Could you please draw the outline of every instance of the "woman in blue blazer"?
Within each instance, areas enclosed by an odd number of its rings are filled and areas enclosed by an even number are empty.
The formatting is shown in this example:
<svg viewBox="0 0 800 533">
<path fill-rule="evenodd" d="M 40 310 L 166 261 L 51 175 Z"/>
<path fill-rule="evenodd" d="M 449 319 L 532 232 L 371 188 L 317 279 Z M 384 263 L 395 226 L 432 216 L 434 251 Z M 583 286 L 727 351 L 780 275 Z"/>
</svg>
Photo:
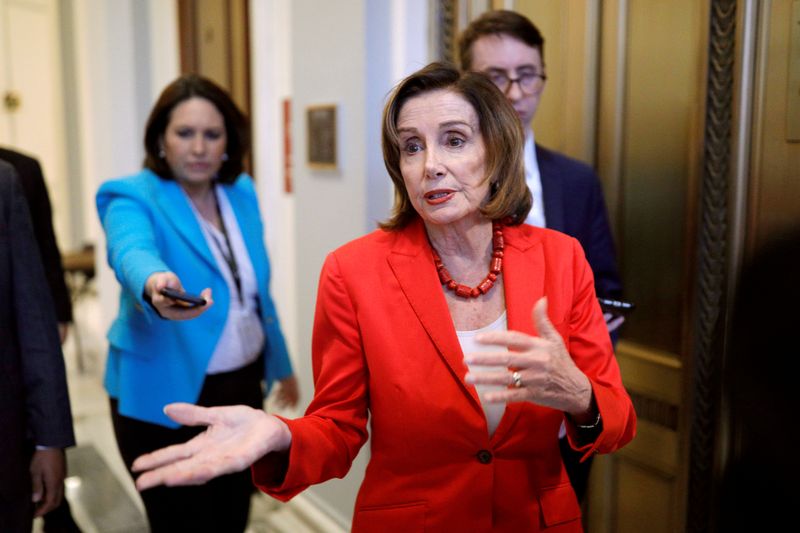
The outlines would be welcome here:
<svg viewBox="0 0 800 533">
<path fill-rule="evenodd" d="M 144 143 L 147 155 L 141 173 L 103 183 L 96 196 L 97 210 L 106 235 L 108 260 L 121 286 L 119 313 L 107 334 L 110 345 L 105 378 L 118 446 L 128 468 L 138 455 L 183 440 L 199 432 L 196 428 L 178 426 L 163 414 L 163 406 L 176 400 L 209 406 L 245 403 L 260 409 L 272 382 L 279 381 L 278 402 L 288 405 L 297 404 L 298 391 L 273 301 L 269 293 L 270 270 L 257 200 L 251 177 L 241 172 L 248 143 L 246 120 L 225 91 L 201 76 L 186 74 L 165 88 L 147 120 Z M 162 488 L 143 492 L 142 496 L 152 531 L 245 531 L 252 487 L 248 470 L 213 483 L 191 488 Z M 207 304 L 191 308 L 161 293 L 165 287 L 181 291 L 199 292 Z"/>
</svg>

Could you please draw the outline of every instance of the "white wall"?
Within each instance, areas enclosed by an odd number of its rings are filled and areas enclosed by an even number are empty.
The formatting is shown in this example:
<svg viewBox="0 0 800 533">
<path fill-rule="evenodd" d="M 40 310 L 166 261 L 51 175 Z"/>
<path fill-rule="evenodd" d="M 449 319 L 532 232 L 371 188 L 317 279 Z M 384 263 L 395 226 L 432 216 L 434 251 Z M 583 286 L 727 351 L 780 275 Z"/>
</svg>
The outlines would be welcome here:
<svg viewBox="0 0 800 533">
<path fill-rule="evenodd" d="M 73 57 L 69 60 L 75 72 L 66 97 L 72 104 L 71 131 L 77 137 L 71 141 L 76 156 L 70 162 L 71 171 L 79 173 L 80 205 L 75 212 L 81 215 L 82 241 L 95 242 L 98 294 L 102 311 L 100 328 L 105 331 L 116 314 L 119 287 L 106 263 L 103 233 L 98 221 L 93 197 L 101 183 L 107 179 L 136 172 L 141 168 L 143 127 L 151 106 L 164 86 L 178 75 L 177 18 L 174 3 L 157 0 L 71 0 L 62 15 L 71 19 L 65 23 Z"/>
<path fill-rule="evenodd" d="M 313 391 L 310 348 L 318 276 L 325 257 L 331 250 L 374 229 L 377 221 L 388 217 L 392 197 L 391 183 L 383 165 L 380 146 L 380 119 L 385 98 L 394 84 L 403 76 L 427 62 L 428 24 L 428 2 L 424 0 L 378 2 L 366 0 L 340 0 L 336 2 L 321 2 L 314 0 L 293 0 L 290 5 L 291 78 L 294 197 L 294 215 L 295 255 L 293 259 L 295 282 L 297 369 L 306 405 Z M 336 104 L 338 120 L 337 131 L 337 170 L 313 170 L 306 163 L 307 146 L 305 112 L 309 105 Z M 363 477 L 368 451 L 366 445 L 344 480 L 333 480 L 309 489 L 303 495 L 345 528 L 349 528 L 356 493 Z M 261 31 L 254 19 L 253 31 Z"/>
<path fill-rule="evenodd" d="M 265 221 L 266 237 L 273 267 L 272 289 L 301 384 L 304 407 L 314 392 L 311 375 L 310 342 L 318 275 L 325 255 L 334 248 L 375 228 L 375 222 L 388 216 L 392 195 L 391 184 L 383 165 L 380 148 L 380 117 L 386 95 L 400 78 L 428 61 L 428 0 L 354 1 L 321 2 L 317 0 L 250 0 L 254 151 L 257 186 Z M 70 25 L 75 64 L 74 100 L 76 147 L 79 156 L 74 163 L 81 175 L 83 225 L 88 239 L 96 242 L 99 294 L 106 321 L 116 315 L 118 287 L 106 265 L 103 240 L 94 205 L 94 193 L 103 180 L 137 171 L 141 167 L 143 124 L 158 92 L 178 74 L 177 23 L 174 3 L 161 0 L 65 0 L 71 14 Z M 338 169 L 330 171 L 311 170 L 306 164 L 305 108 L 310 105 L 332 103 L 338 105 Z M 362 478 L 367 453 L 362 453 L 348 477 L 310 488 L 302 497 L 312 502 L 344 529 L 349 529 L 356 492 Z M 293 194 L 283 192 L 281 101 L 289 95 L 292 101 Z"/>
<path fill-rule="evenodd" d="M 366 24 L 366 0 L 340 0 L 336 2 L 320 2 L 313 0 L 294 0 L 292 4 L 292 103 L 294 121 L 292 129 L 295 184 L 296 188 L 297 282 L 298 327 L 300 355 L 298 367 L 301 385 L 306 395 L 312 391 L 310 349 L 317 280 L 323 260 L 329 251 L 365 232 L 367 152 L 366 129 L 366 58 L 364 36 Z M 338 170 L 312 170 L 306 164 L 306 135 L 305 110 L 309 105 L 337 104 L 337 128 Z M 305 495 L 333 513 L 339 522 L 350 523 L 355 494 L 363 476 L 365 448 L 349 474 L 344 480 L 333 480 L 309 489 Z"/>
<path fill-rule="evenodd" d="M 290 0 L 252 0 L 249 7 L 251 32 L 250 41 L 253 148 L 252 152 L 255 171 L 255 178 L 264 224 L 272 271 L 271 291 L 292 358 L 296 366 L 299 352 L 297 341 L 297 308 L 296 303 L 294 195 L 286 192 L 284 186 L 283 101 L 291 95 L 291 51 Z M 302 414 L 298 411 L 290 414 Z"/>
</svg>

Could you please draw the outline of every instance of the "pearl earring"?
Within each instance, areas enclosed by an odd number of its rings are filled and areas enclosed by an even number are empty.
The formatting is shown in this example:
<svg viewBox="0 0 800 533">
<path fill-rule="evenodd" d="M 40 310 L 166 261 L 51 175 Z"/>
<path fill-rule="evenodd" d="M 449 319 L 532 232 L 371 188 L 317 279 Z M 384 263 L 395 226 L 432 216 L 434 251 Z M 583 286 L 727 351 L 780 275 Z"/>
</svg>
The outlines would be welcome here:
<svg viewBox="0 0 800 533">
<path fill-rule="evenodd" d="M 164 148 L 160 149 L 158 153 L 158 157 L 162 159 L 165 158 L 165 154 L 166 156 L 164 149 L 162 149 Z"/>
<path fill-rule="evenodd" d="M 228 161 L 229 157 L 227 153 L 223 153 L 221 159 L 223 162 Z"/>
</svg>

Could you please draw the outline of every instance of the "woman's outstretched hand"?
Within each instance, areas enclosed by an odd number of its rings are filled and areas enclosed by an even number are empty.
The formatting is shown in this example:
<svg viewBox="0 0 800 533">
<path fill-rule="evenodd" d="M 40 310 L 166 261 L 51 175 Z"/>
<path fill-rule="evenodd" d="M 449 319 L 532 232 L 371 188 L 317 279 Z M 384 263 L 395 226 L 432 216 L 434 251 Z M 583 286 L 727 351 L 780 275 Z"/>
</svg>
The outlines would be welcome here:
<svg viewBox="0 0 800 533">
<path fill-rule="evenodd" d="M 287 451 L 291 443 L 291 433 L 283 421 L 263 411 L 242 405 L 206 408 L 186 403 L 175 403 L 165 406 L 165 412 L 170 418 L 183 425 L 191 426 L 208 425 L 204 432 L 185 443 L 160 449 L 136 458 L 131 469 L 142 474 L 136 480 L 137 489 L 141 491 L 155 486 L 198 485 L 222 475 L 242 471 L 271 451 Z"/>
<path fill-rule="evenodd" d="M 161 317 L 172 320 L 187 320 L 195 318 L 203 313 L 213 305 L 213 301 L 210 288 L 205 289 L 198 295 L 206 300 L 206 304 L 199 306 L 190 306 L 183 302 L 161 294 L 161 290 L 165 288 L 175 289 L 180 292 L 184 291 L 180 279 L 173 272 L 157 272 L 150 275 L 145 283 L 145 292 L 150 299 L 152 305 Z"/>
<path fill-rule="evenodd" d="M 589 379 L 575 364 L 569 354 L 560 335 L 548 318 L 546 298 L 542 298 L 535 304 L 532 315 L 539 337 L 516 331 L 498 331 L 482 333 L 475 339 L 482 344 L 506 346 L 509 350 L 466 354 L 465 360 L 471 364 L 493 366 L 506 366 L 510 370 L 503 372 L 469 372 L 465 380 L 470 383 L 504 385 L 510 387 L 500 391 L 487 392 L 484 396 L 488 401 L 499 402 L 529 401 L 569 413 L 581 423 L 591 417 L 593 393 Z"/>
</svg>

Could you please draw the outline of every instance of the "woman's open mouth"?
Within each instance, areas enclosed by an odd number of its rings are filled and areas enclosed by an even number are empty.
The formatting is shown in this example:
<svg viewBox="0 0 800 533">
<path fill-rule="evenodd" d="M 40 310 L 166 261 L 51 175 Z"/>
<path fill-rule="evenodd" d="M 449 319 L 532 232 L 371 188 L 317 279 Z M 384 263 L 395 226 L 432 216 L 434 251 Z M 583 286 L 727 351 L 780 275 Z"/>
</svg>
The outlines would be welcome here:
<svg viewBox="0 0 800 533">
<path fill-rule="evenodd" d="M 427 202 L 432 205 L 440 204 L 445 202 L 452 198 L 455 192 L 451 190 L 433 190 L 425 193 L 424 197 Z"/>
</svg>

